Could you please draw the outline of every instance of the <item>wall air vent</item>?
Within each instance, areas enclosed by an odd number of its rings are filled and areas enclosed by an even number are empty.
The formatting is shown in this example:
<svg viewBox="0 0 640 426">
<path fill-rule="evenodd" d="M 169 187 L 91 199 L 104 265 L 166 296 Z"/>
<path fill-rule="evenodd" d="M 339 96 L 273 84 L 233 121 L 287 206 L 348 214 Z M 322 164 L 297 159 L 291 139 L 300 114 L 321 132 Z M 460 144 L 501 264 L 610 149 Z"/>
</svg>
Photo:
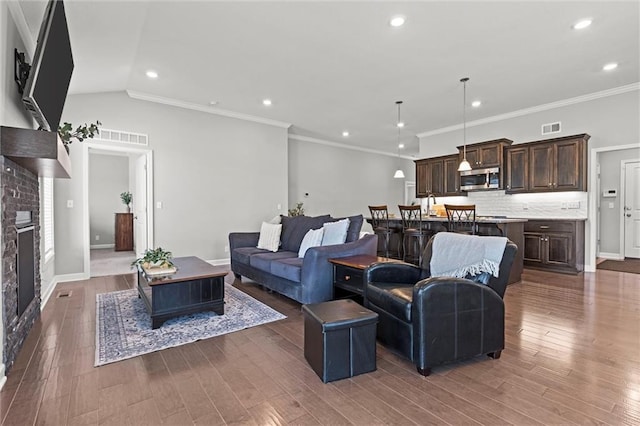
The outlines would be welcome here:
<svg viewBox="0 0 640 426">
<path fill-rule="evenodd" d="M 96 138 L 105 141 L 131 144 L 136 145 L 148 145 L 148 135 L 109 129 L 101 128 Z"/>
<path fill-rule="evenodd" d="M 542 127 L 542 135 L 552 134 L 555 133 L 559 133 L 561 130 L 561 122 L 556 122 L 554 123 L 543 124 Z"/>
</svg>

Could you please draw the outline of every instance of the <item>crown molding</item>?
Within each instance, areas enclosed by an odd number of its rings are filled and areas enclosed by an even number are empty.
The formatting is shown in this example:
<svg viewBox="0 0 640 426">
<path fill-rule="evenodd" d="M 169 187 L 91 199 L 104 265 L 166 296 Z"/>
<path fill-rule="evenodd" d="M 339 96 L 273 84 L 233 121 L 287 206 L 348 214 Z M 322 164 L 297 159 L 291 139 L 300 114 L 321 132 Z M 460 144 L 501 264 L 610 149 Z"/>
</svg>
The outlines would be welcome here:
<svg viewBox="0 0 640 426">
<path fill-rule="evenodd" d="M 23 11 L 20 5 L 20 2 L 14 1 L 10 1 L 6 3 L 16 26 L 19 34 L 25 46 L 26 53 L 29 58 L 33 58 L 35 51 L 36 43 L 30 31 Z"/>
<path fill-rule="evenodd" d="M 392 157 L 395 158 L 401 158 L 414 161 L 417 157 L 413 156 L 400 155 L 382 151 L 367 148 L 356 146 L 348 145 L 341 143 L 305 136 L 293 134 L 289 134 L 289 140 L 294 140 L 298 141 L 314 143 L 338 148 L 347 149 Z"/>
<path fill-rule="evenodd" d="M 553 109 L 567 106 L 625 93 L 640 90 L 640 82 L 630 84 L 610 89 L 550 103 L 544 104 L 507 113 L 472 121 L 465 124 L 467 128 L 505 120 Z M 455 125 L 416 134 L 416 137 L 420 138 L 452 132 L 463 128 L 463 123 Z"/>
<path fill-rule="evenodd" d="M 292 124 L 279 121 L 251 115 L 230 111 L 217 108 L 209 107 L 202 105 L 170 98 L 163 97 L 141 92 L 126 90 L 127 95 L 131 98 L 151 102 L 202 112 L 232 118 L 264 124 L 276 127 L 288 129 Z"/>
</svg>

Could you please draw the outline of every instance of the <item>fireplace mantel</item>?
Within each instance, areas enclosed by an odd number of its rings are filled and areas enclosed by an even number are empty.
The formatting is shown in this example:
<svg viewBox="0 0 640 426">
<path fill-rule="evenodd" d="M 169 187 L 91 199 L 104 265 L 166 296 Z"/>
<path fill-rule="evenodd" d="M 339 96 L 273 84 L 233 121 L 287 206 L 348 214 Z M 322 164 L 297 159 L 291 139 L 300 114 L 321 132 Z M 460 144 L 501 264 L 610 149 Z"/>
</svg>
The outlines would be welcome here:
<svg viewBox="0 0 640 426">
<path fill-rule="evenodd" d="M 42 177 L 65 178 L 71 178 L 71 164 L 69 156 L 61 140 L 56 132 L 0 126 L 0 154 L 10 159 L 35 174 Z"/>
</svg>

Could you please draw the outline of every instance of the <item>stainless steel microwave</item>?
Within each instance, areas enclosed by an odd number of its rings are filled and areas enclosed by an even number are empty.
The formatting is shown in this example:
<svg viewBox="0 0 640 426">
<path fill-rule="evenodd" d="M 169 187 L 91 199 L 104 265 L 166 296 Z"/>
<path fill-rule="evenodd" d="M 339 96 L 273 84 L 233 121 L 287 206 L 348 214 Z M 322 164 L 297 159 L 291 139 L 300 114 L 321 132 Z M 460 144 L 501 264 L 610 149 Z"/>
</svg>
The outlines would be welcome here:
<svg viewBox="0 0 640 426">
<path fill-rule="evenodd" d="M 460 187 L 462 191 L 482 190 L 491 189 L 498 189 L 500 186 L 500 171 L 499 167 L 492 167 L 494 168 L 477 169 L 460 172 Z"/>
</svg>

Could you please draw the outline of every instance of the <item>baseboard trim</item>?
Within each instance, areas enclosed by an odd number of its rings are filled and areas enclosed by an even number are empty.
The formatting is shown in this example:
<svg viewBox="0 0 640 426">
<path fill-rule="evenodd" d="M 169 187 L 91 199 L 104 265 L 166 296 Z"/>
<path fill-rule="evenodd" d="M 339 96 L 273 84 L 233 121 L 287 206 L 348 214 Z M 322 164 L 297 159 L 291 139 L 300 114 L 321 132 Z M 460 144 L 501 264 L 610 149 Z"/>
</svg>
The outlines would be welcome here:
<svg viewBox="0 0 640 426">
<path fill-rule="evenodd" d="M 225 258 L 221 259 L 207 260 L 205 261 L 207 262 L 214 266 L 229 265 L 230 263 L 230 258 Z"/>
<path fill-rule="evenodd" d="M 3 387 L 7 380 L 7 378 L 5 374 L 5 370 L 6 368 L 4 363 L 3 363 L 1 364 L 0 365 L 0 389 L 1 391 Z"/>
<path fill-rule="evenodd" d="M 57 275 L 53 278 L 55 279 L 57 285 L 57 283 L 75 281 L 87 280 L 90 278 L 89 274 L 82 272 L 84 273 L 76 273 L 70 274 Z"/>
<path fill-rule="evenodd" d="M 42 311 L 53 293 L 58 282 L 57 276 L 54 276 L 51 281 L 47 289 L 46 293 L 41 295 L 41 311 Z"/>
<path fill-rule="evenodd" d="M 90 245 L 90 249 L 104 249 L 115 248 L 115 244 L 100 244 L 96 245 Z"/>
<path fill-rule="evenodd" d="M 606 259 L 615 260 L 624 260 L 624 256 L 618 253 L 600 252 L 597 257 Z"/>
</svg>

